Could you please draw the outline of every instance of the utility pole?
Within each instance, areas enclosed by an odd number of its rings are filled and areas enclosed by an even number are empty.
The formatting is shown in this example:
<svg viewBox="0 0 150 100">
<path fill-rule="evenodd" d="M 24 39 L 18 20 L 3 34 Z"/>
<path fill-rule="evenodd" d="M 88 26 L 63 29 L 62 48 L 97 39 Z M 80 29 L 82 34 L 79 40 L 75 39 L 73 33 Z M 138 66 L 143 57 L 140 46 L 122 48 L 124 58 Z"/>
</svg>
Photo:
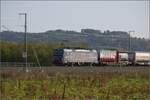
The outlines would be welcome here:
<svg viewBox="0 0 150 100">
<path fill-rule="evenodd" d="M 150 26 L 150 13 L 149 15 L 149 28 Z M 150 39 L 150 27 L 149 29 L 149 41 Z M 150 8 L 150 0 L 149 2 L 149 10 Z"/>
<path fill-rule="evenodd" d="M 128 47 L 128 51 L 131 51 L 131 32 L 135 32 L 133 31 L 129 31 L 129 38 Z"/>
<path fill-rule="evenodd" d="M 24 51 L 22 55 L 24 59 L 26 70 L 28 73 L 28 69 L 27 66 L 28 68 L 27 61 L 27 13 L 19 13 L 19 15 L 23 15 L 25 18 L 24 31 L 25 35 L 24 33 Z"/>
</svg>

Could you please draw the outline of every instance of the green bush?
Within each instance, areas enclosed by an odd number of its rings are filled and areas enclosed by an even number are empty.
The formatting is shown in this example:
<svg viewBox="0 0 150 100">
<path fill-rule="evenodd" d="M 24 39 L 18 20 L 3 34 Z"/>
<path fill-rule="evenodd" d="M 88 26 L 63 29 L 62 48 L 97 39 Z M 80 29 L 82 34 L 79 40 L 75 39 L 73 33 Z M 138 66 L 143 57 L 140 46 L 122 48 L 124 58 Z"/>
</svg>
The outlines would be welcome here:
<svg viewBox="0 0 150 100">
<path fill-rule="evenodd" d="M 84 43 L 71 44 L 63 45 L 59 44 L 37 43 L 28 43 L 27 47 L 28 55 L 28 61 L 29 63 L 33 63 L 37 65 L 38 65 L 37 60 L 38 57 L 39 63 L 43 66 L 48 66 L 52 65 L 52 62 L 53 50 L 57 48 L 62 48 L 69 47 L 74 48 L 78 47 L 81 48 L 85 47 Z M 24 62 L 24 60 L 22 56 L 22 54 L 24 51 L 24 44 L 20 44 L 13 42 L 4 41 L 0 41 L 1 58 L 1 62 Z M 37 59 L 36 57 L 37 55 Z"/>
</svg>

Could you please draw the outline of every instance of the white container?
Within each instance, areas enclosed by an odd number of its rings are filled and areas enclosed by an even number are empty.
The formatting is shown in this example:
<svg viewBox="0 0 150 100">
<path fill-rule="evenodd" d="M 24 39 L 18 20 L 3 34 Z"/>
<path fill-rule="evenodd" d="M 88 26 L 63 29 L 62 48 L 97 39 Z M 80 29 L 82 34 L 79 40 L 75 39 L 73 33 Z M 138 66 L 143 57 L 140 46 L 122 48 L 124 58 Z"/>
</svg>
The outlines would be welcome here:
<svg viewBox="0 0 150 100">
<path fill-rule="evenodd" d="M 135 52 L 135 61 L 150 61 L 150 53 L 146 52 Z"/>
<path fill-rule="evenodd" d="M 140 64 L 149 64 L 150 62 L 150 52 L 135 52 L 135 63 Z"/>
<path fill-rule="evenodd" d="M 64 63 L 98 63 L 98 59 L 97 61 L 98 58 L 98 55 L 96 50 L 92 50 L 80 49 L 64 49 L 63 59 Z"/>
<path fill-rule="evenodd" d="M 123 52 L 119 52 L 119 61 L 128 61 L 128 53 Z"/>
</svg>

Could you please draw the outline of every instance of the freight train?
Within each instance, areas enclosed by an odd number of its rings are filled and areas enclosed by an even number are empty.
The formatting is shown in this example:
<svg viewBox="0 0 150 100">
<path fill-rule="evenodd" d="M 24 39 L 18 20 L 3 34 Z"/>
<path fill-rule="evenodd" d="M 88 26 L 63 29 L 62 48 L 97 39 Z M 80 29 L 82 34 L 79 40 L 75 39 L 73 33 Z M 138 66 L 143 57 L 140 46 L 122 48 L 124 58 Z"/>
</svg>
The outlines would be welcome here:
<svg viewBox="0 0 150 100">
<path fill-rule="evenodd" d="M 64 48 L 66 49 L 55 49 L 54 52 L 53 59 L 53 63 L 56 65 L 96 65 L 94 66 L 99 65 L 97 66 L 104 65 L 145 65 L 150 66 L 150 52 L 144 52 L 138 51 L 132 52 L 124 51 L 120 51 L 113 49 L 101 49 L 97 50 L 93 49 L 68 49 Z"/>
</svg>

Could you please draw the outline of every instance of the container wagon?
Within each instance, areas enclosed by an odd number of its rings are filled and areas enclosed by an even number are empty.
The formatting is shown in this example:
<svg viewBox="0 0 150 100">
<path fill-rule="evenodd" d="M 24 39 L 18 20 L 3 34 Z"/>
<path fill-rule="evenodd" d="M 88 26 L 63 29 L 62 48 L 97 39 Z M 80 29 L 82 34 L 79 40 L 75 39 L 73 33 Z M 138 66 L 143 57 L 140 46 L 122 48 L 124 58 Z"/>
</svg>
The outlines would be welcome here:
<svg viewBox="0 0 150 100">
<path fill-rule="evenodd" d="M 129 57 L 128 52 L 119 52 L 118 50 L 118 64 L 121 65 L 129 65 Z"/>
<path fill-rule="evenodd" d="M 136 51 L 135 54 L 135 64 L 138 65 L 150 65 L 150 52 L 144 52 Z"/>
<path fill-rule="evenodd" d="M 118 60 L 117 58 L 118 58 L 117 50 L 109 49 L 100 49 L 99 52 L 99 56 L 98 60 L 99 58 L 99 63 L 102 65 L 112 65 L 117 64 Z"/>
</svg>

